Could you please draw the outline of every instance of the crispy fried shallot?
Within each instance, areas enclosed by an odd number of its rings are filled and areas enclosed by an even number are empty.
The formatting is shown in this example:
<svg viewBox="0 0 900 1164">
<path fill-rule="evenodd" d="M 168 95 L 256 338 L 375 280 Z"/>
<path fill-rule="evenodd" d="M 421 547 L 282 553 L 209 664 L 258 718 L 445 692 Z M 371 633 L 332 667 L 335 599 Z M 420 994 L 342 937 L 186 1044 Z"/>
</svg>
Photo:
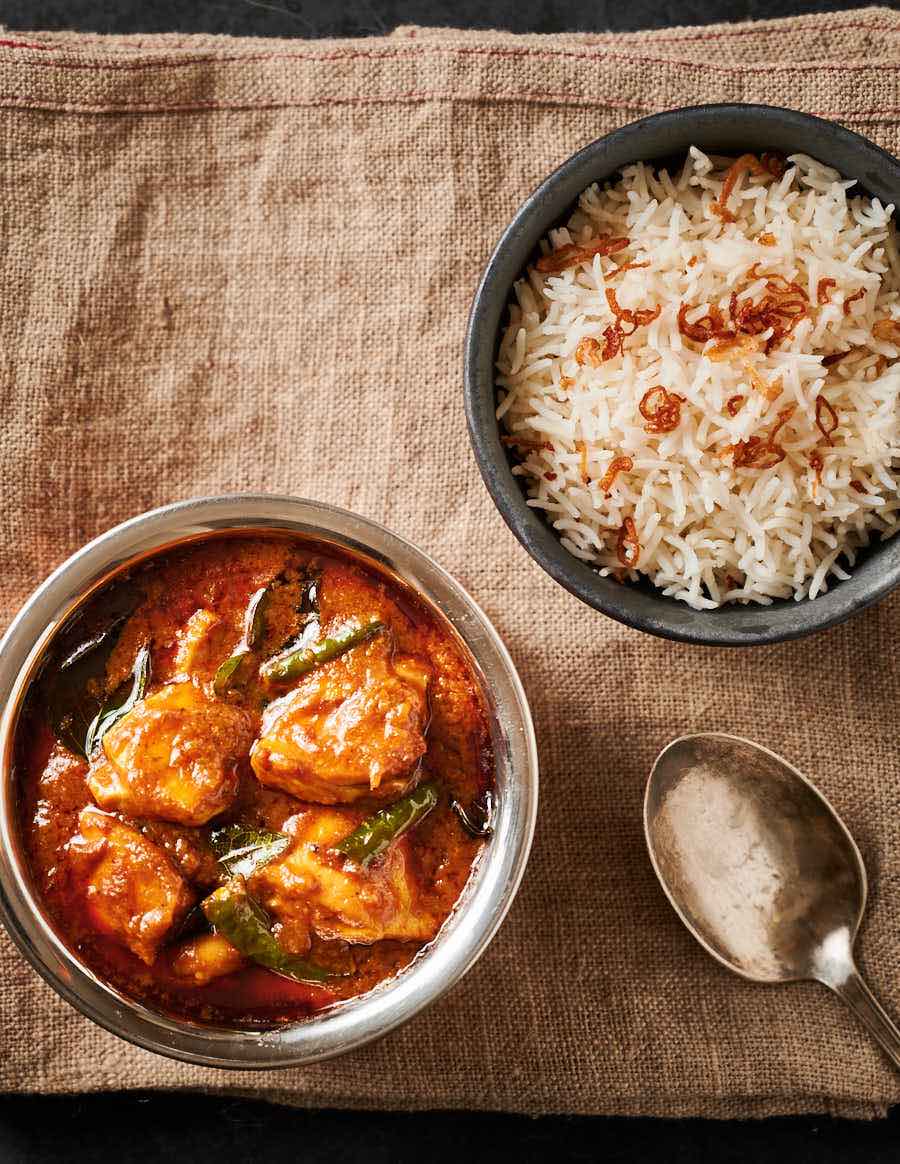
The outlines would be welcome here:
<svg viewBox="0 0 900 1164">
<path fill-rule="evenodd" d="M 831 367 L 851 354 L 855 349 L 850 349 L 843 351 L 832 353 L 822 358 L 822 363 L 824 367 Z"/>
<path fill-rule="evenodd" d="M 756 155 L 748 153 L 741 156 L 733 163 L 727 172 L 717 201 L 712 204 L 711 209 L 723 222 L 735 222 L 735 215 L 727 208 L 727 203 L 739 176 L 744 173 L 752 173 L 758 176 L 769 176 L 771 172 L 767 168 Z"/>
<path fill-rule="evenodd" d="M 766 353 L 779 343 L 790 336 L 799 321 L 808 314 L 805 293 L 795 284 L 785 284 L 784 288 L 771 278 L 767 283 L 767 291 L 758 303 L 748 299 L 739 300 L 736 293 L 732 293 L 729 309 L 735 331 L 751 335 L 759 335 L 771 329 L 771 335 L 765 342 Z"/>
<path fill-rule="evenodd" d="M 602 347 L 596 339 L 586 338 L 580 341 L 575 350 L 575 358 L 577 363 L 581 365 L 589 364 L 594 367 L 598 367 L 602 363 L 613 358 L 622 352 L 625 337 L 634 331 L 635 327 L 628 333 L 623 332 L 621 325 L 621 320 L 617 318 L 614 324 L 604 329 L 603 336 L 604 341 Z"/>
<path fill-rule="evenodd" d="M 783 389 L 781 378 L 777 378 L 770 383 L 765 381 L 748 358 L 748 354 L 758 351 L 758 343 L 753 336 L 734 336 L 722 341 L 703 353 L 711 362 L 721 362 L 733 358 L 738 358 L 752 385 L 765 396 L 770 403 L 779 397 Z"/>
<path fill-rule="evenodd" d="M 675 393 L 671 393 L 663 385 L 655 385 L 644 394 L 639 404 L 639 410 L 646 423 L 644 427 L 647 434 L 664 434 L 675 430 L 681 422 L 681 404 L 685 402 L 685 398 Z"/>
<path fill-rule="evenodd" d="M 600 354 L 600 343 L 595 339 L 590 337 L 586 337 L 579 342 L 575 350 L 575 359 L 578 364 L 583 366 L 589 363 L 595 367 L 599 366 L 604 357 Z"/>
<path fill-rule="evenodd" d="M 605 294 L 610 307 L 615 317 L 615 322 L 603 331 L 604 342 L 601 350 L 598 340 L 590 339 L 582 340 L 576 349 L 575 357 L 578 363 L 583 364 L 589 362 L 595 367 L 605 361 L 612 359 L 623 351 L 624 339 L 633 333 L 638 327 L 647 325 L 659 316 L 661 308 L 637 310 L 620 308 L 615 291 L 611 288 L 607 288 Z"/>
<path fill-rule="evenodd" d="M 797 282 L 788 280 L 783 276 L 775 272 L 758 271 L 759 263 L 755 262 L 748 270 L 747 275 L 750 280 L 767 279 L 767 290 L 775 294 L 798 296 L 806 302 L 809 298 L 806 292 Z"/>
<path fill-rule="evenodd" d="M 602 351 L 601 359 L 605 361 L 613 358 L 623 351 L 624 341 L 625 336 L 618 322 L 604 329 L 604 345 Z"/>
<path fill-rule="evenodd" d="M 839 421 L 835 410 L 825 397 L 820 394 L 816 397 L 815 410 L 815 423 L 830 446 L 834 444 L 831 435 L 838 427 Z"/>
<path fill-rule="evenodd" d="M 742 365 L 753 387 L 757 390 L 771 403 L 778 399 L 783 389 L 782 381 L 780 377 L 768 383 L 757 371 L 751 362 L 747 359 L 742 359 Z"/>
<path fill-rule="evenodd" d="M 769 442 L 774 442 L 781 428 L 791 419 L 797 408 L 796 404 L 790 404 L 781 409 L 777 414 L 776 423 L 771 432 L 769 438 Z"/>
<path fill-rule="evenodd" d="M 687 323 L 686 314 L 693 309 L 687 303 L 681 303 L 678 314 L 678 327 L 682 335 L 698 343 L 704 344 L 712 339 L 724 339 L 733 337 L 733 333 L 726 327 L 724 317 L 720 309 L 712 305 L 701 318 L 692 323 Z"/>
<path fill-rule="evenodd" d="M 734 335 L 719 342 L 702 354 L 712 362 L 721 362 L 757 351 L 759 346 L 754 337 L 744 335 L 738 336 Z"/>
<path fill-rule="evenodd" d="M 836 280 L 829 278 L 823 278 L 818 281 L 816 296 L 818 305 L 824 305 L 828 303 L 830 299 L 830 289 L 837 286 Z"/>
<path fill-rule="evenodd" d="M 618 558 L 622 565 L 628 568 L 634 568 L 639 561 L 641 549 L 635 525 L 633 518 L 629 516 L 625 518 L 623 523 L 618 532 L 616 552 Z"/>
<path fill-rule="evenodd" d="M 849 483 L 851 488 L 855 491 L 860 494 L 865 494 L 866 492 L 865 486 L 858 480 L 853 479 Z"/>
<path fill-rule="evenodd" d="M 736 394 L 728 399 L 725 404 L 726 409 L 730 416 L 734 417 L 739 412 L 745 401 L 746 397 L 740 394 Z"/>
<path fill-rule="evenodd" d="M 846 298 L 843 304 L 843 312 L 844 316 L 850 316 L 852 304 L 856 301 L 863 298 L 865 294 L 865 289 L 861 288 L 852 295 Z"/>
<path fill-rule="evenodd" d="M 621 308 L 617 301 L 616 292 L 611 288 L 607 288 L 604 293 L 618 325 L 627 324 L 631 326 L 632 331 L 624 334 L 629 335 L 639 327 L 648 325 L 660 315 L 661 306 L 657 304 L 656 308 L 639 310 Z"/>
<path fill-rule="evenodd" d="M 874 372 L 874 377 L 869 377 L 870 379 L 880 377 L 888 365 L 888 361 L 886 357 L 881 354 L 877 356 L 876 362 L 870 370 Z"/>
<path fill-rule="evenodd" d="M 599 482 L 599 487 L 600 491 L 608 495 L 615 479 L 620 472 L 630 472 L 633 467 L 633 462 L 631 457 L 625 455 L 621 455 L 613 458 L 604 475 Z"/>
<path fill-rule="evenodd" d="M 630 262 L 614 268 L 604 273 L 606 278 L 612 278 L 630 270 L 648 268 L 651 264 L 647 261 L 642 262 Z"/>
<path fill-rule="evenodd" d="M 544 274 L 558 274 L 569 268 L 590 260 L 596 255 L 609 255 L 626 248 L 629 244 L 629 239 L 620 237 L 612 238 L 607 235 L 602 235 L 586 244 L 567 244 L 548 254 L 541 257 L 535 264 L 537 271 Z"/>
<path fill-rule="evenodd" d="M 796 409 L 796 405 L 789 405 L 779 411 L 776 422 L 770 434 L 766 437 L 753 436 L 732 446 L 730 450 L 733 454 L 733 464 L 735 468 L 744 468 L 765 469 L 770 468 L 782 461 L 786 454 L 784 449 L 776 440 L 779 431 L 789 421 Z"/>
<path fill-rule="evenodd" d="M 591 481 L 588 473 L 588 452 L 587 443 L 583 440 L 576 440 L 575 446 L 580 458 L 580 465 L 582 481 L 587 484 Z"/>
<path fill-rule="evenodd" d="M 759 235 L 756 241 L 761 245 L 768 247 L 772 247 L 777 245 L 777 241 L 774 235 L 768 231 Z"/>
<path fill-rule="evenodd" d="M 814 449 L 809 455 L 808 459 L 810 467 L 813 471 L 815 476 L 813 487 L 813 495 L 815 495 L 817 488 L 821 483 L 821 477 L 823 466 L 823 462 L 821 454 L 818 450 Z"/>
<path fill-rule="evenodd" d="M 766 353 L 791 334 L 799 322 L 809 314 L 808 296 L 801 286 L 774 272 L 760 272 L 755 262 L 747 273 L 748 285 L 761 279 L 766 279 L 764 294 L 758 303 L 749 298 L 740 299 L 737 290 L 731 294 L 728 311 L 732 322 L 728 326 L 720 307 L 710 306 L 705 315 L 693 323 L 688 323 L 686 317 L 691 308 L 682 302 L 678 315 L 678 326 L 682 335 L 699 343 L 705 343 L 713 339 L 726 343 L 735 341 L 739 335 L 755 336 L 771 330 L 771 335 L 765 342 Z"/>
<path fill-rule="evenodd" d="M 875 322 L 872 328 L 872 333 L 875 338 L 887 342 L 900 345 L 900 319 L 886 318 Z"/>
<path fill-rule="evenodd" d="M 774 466 L 784 459 L 785 453 L 782 447 L 776 444 L 772 445 L 764 438 L 753 436 L 746 440 L 738 442 L 732 449 L 734 468 L 743 468 L 766 469 Z"/>
</svg>

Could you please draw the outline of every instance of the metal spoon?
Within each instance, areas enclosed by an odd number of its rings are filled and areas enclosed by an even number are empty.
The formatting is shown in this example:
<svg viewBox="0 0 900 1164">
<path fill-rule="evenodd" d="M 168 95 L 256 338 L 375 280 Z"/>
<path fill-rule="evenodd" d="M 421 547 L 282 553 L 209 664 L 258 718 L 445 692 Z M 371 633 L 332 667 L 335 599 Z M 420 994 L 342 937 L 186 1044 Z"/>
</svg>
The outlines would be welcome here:
<svg viewBox="0 0 900 1164">
<path fill-rule="evenodd" d="M 726 734 L 710 733 L 682 737 L 669 744 L 659 755 L 648 779 L 644 807 L 645 833 L 651 861 L 669 900 L 689 930 L 707 951 L 734 972 L 757 982 L 782 982 L 811 979 L 824 983 L 846 1002 L 900 1069 L 900 1032 L 871 993 L 854 964 L 853 945 L 866 902 L 867 880 L 860 853 L 842 821 L 821 793 L 783 758 L 750 741 Z"/>
</svg>

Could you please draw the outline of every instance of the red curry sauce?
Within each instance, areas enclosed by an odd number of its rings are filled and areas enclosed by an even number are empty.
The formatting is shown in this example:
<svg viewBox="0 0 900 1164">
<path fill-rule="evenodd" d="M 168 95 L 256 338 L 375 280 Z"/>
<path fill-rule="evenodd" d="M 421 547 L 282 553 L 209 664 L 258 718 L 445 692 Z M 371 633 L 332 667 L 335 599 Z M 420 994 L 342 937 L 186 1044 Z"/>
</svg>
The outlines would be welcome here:
<svg viewBox="0 0 900 1164">
<path fill-rule="evenodd" d="M 35 886 L 59 935 L 88 967 L 119 991 L 157 1009 L 201 1021 L 256 1025 L 296 1020 L 341 999 L 359 995 L 404 968 L 433 937 L 459 897 L 480 844 L 470 825 L 489 801 L 493 763 L 483 697 L 469 662 L 442 618 L 393 578 L 334 549 L 298 539 L 232 537 L 207 540 L 159 557 L 115 581 L 65 628 L 26 701 L 16 737 L 23 825 Z M 395 828 L 410 802 L 431 796 L 430 807 L 404 831 Z M 353 845 L 373 823 L 382 848 L 363 858 Z M 235 874 L 233 837 L 251 841 L 251 851 Z M 287 671 L 299 661 L 301 674 L 272 678 L 272 659 Z M 227 911 L 213 915 L 208 903 L 215 893 Z M 230 678 L 225 662 L 239 660 Z"/>
</svg>

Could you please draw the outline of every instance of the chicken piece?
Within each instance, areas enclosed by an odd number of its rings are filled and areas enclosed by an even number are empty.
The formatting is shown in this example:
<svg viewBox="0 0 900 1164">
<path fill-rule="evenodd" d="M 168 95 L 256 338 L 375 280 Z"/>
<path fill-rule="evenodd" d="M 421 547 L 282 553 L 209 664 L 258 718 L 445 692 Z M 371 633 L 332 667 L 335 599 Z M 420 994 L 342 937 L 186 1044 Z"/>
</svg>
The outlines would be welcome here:
<svg viewBox="0 0 900 1164">
<path fill-rule="evenodd" d="M 172 969 L 176 976 L 190 981 L 193 985 L 202 986 L 214 979 L 236 972 L 247 964 L 247 960 L 227 939 L 217 934 L 204 934 L 187 941 L 172 956 Z"/>
<path fill-rule="evenodd" d="M 439 921 L 426 910 L 412 868 L 408 836 L 394 842 L 381 859 L 362 869 L 332 848 L 356 828 L 363 816 L 347 809 L 311 808 L 285 821 L 284 830 L 293 840 L 286 854 L 258 870 L 249 881 L 250 890 L 276 921 L 276 933 L 282 946 L 294 953 L 305 954 L 313 934 L 325 939 L 341 939 L 356 944 L 370 944 L 384 939 L 426 941 L 435 936 Z"/>
<path fill-rule="evenodd" d="M 164 851 L 172 864 L 193 886 L 204 889 L 214 888 L 222 878 L 222 867 L 204 834 L 196 829 L 160 821 L 145 820 L 141 822 L 141 832 Z"/>
<path fill-rule="evenodd" d="M 389 636 L 384 634 L 307 674 L 295 689 L 269 705 L 264 714 L 260 738 L 252 747 L 251 762 L 258 780 L 265 785 L 280 788 L 301 799 L 326 804 L 349 803 L 363 796 L 389 800 L 403 794 L 411 781 L 414 765 L 426 750 L 427 690 L 431 675 L 430 666 L 413 656 L 393 655 Z"/>
<path fill-rule="evenodd" d="M 78 818 L 79 832 L 69 840 L 64 849 L 70 876 L 84 901 L 86 916 L 91 927 L 128 948 L 148 965 L 152 965 L 167 934 L 184 916 L 193 904 L 193 896 L 184 880 L 173 868 L 162 851 L 134 828 L 93 806 L 83 808 Z"/>
<path fill-rule="evenodd" d="M 199 670 L 205 673 L 211 669 L 209 654 L 211 643 L 211 631 L 219 622 L 219 618 L 214 612 L 201 607 L 189 618 L 187 622 L 177 633 L 177 645 L 173 663 L 174 675 L 187 679 L 195 672 Z"/>
<path fill-rule="evenodd" d="M 247 753 L 253 736 L 252 720 L 246 712 L 207 696 L 200 685 L 186 681 L 166 685 L 141 701 L 103 737 L 102 756 L 92 764 L 87 781 L 95 800 L 104 808 L 187 825 L 201 825 L 230 805 L 237 793 L 237 761 Z"/>
</svg>

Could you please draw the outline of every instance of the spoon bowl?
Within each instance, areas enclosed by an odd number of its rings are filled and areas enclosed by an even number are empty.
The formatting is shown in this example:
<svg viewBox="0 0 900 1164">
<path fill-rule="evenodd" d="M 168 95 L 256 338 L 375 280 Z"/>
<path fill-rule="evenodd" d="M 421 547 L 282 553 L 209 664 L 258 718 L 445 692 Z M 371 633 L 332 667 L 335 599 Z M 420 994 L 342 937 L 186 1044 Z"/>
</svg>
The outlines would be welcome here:
<svg viewBox="0 0 900 1164">
<path fill-rule="evenodd" d="M 702 946 L 728 969 L 751 980 L 770 983 L 814 979 L 827 985 L 852 1007 L 900 1069 L 900 1033 L 868 990 L 854 963 L 853 946 L 865 906 L 868 885 L 861 855 L 847 828 L 829 802 L 797 769 L 768 749 L 739 737 L 714 732 L 677 738 L 658 755 L 648 781 L 644 805 L 645 834 L 651 861 L 663 888 L 678 915 Z"/>
</svg>

